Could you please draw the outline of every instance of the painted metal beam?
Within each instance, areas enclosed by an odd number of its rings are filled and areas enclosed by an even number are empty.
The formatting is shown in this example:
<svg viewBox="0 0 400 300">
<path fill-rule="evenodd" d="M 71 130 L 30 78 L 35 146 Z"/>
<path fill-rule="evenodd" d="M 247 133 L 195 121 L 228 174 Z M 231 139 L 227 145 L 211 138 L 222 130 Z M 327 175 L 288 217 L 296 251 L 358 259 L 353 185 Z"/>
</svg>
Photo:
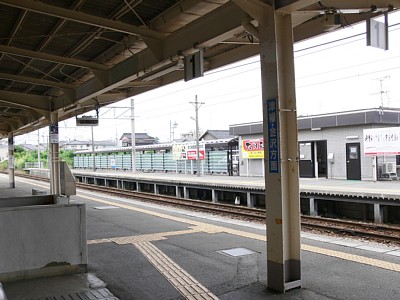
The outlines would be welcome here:
<svg viewBox="0 0 400 300">
<path fill-rule="evenodd" d="M 75 88 L 75 86 L 70 84 L 66 84 L 66 83 L 47 80 L 30 77 L 18 75 L 9 74 L 5 73 L 0 73 L 0 78 L 3 79 L 14 81 L 21 82 L 38 85 L 53 87 L 56 87 L 62 89 L 71 89 Z"/>
<path fill-rule="evenodd" d="M 0 91 L 0 101 L 4 103 L 14 104 L 22 108 L 33 109 L 39 112 L 43 112 L 43 115 L 48 114 L 51 108 L 51 101 L 48 97 L 28 94 L 18 93 L 16 92 L 6 91 L 2 90 L 4 91 Z"/>
<path fill-rule="evenodd" d="M 328 26 L 327 27 L 327 22 L 329 19 L 334 17 L 333 15 L 326 17 L 321 14 L 321 18 L 315 18 L 302 24 L 298 26 L 294 27 L 294 41 L 297 42 L 320 35 L 332 32 Z M 365 16 L 361 14 L 346 14 L 346 26 L 349 26 L 365 21 Z M 371 17 L 375 16 L 377 14 L 372 14 Z"/>
<path fill-rule="evenodd" d="M 6 106 L 8 108 L 23 109 L 23 115 L 32 117 L 30 118 L 33 120 L 31 121 L 39 119 L 42 117 L 47 115 L 48 114 L 47 111 L 45 115 L 44 115 L 40 113 L 42 111 L 39 111 L 39 112 L 31 108 L 27 108 L 19 106 L 18 105 L 6 102 L 0 101 L 0 107 Z M 4 106 L 3 104 L 4 103 Z"/>
<path fill-rule="evenodd" d="M 242 31 L 241 19 L 244 15 L 243 11 L 233 3 L 229 3 L 219 8 L 202 18 L 175 32 L 162 41 L 163 48 L 162 59 L 169 60 L 170 58 L 186 52 L 195 51 L 199 47 L 213 45 L 237 33 Z M 102 76 L 107 78 L 107 86 L 103 80 L 101 82 L 95 78 L 93 78 L 74 89 L 75 100 L 64 96 L 58 97 L 55 102 L 55 108 L 62 108 L 61 104 L 66 105 L 74 103 L 78 101 L 83 102 L 107 92 L 113 89 L 135 80 L 144 75 L 145 70 L 151 68 L 159 62 L 150 49 L 146 49 L 134 55 L 133 55 L 110 69 Z M 204 30 L 204 28 L 210 28 L 210 30 Z"/>
<path fill-rule="evenodd" d="M 400 0 L 374 0 L 370 1 L 360 0 L 345 1 L 331 0 L 325 0 L 323 1 L 314 1 L 315 3 L 301 9 L 305 11 L 310 10 L 315 10 L 324 11 L 324 9 L 330 9 L 332 8 L 341 11 L 345 12 L 345 10 L 356 10 L 358 9 L 367 11 L 373 7 L 380 9 L 387 9 L 392 6 L 394 8 L 400 8 Z M 309 1 L 307 0 L 295 1 L 298 2 Z"/>
<path fill-rule="evenodd" d="M 107 19 L 84 13 L 79 11 L 74 11 L 36 1 L 26 0 L 0 0 L 0 4 L 3 4 L 27 10 L 36 12 L 40 14 L 44 14 L 85 24 L 110 30 L 134 35 L 138 35 L 155 39 L 160 39 L 164 37 L 164 34 L 149 29 L 143 28 L 120 22 Z"/>
<path fill-rule="evenodd" d="M 85 68 L 93 70 L 106 70 L 110 68 L 108 66 L 91 62 L 88 62 L 72 58 L 65 57 L 54 55 L 47 53 L 34 51 L 12 47 L 8 46 L 0 45 L 0 52 L 3 53 L 25 57 L 56 63 L 62 64 L 69 65 L 81 68 Z"/>
<path fill-rule="evenodd" d="M 320 0 L 277 0 L 275 1 L 276 5 L 276 10 L 286 12 L 288 13 L 300 10 L 301 9 L 310 5 L 320 2 Z"/>
</svg>

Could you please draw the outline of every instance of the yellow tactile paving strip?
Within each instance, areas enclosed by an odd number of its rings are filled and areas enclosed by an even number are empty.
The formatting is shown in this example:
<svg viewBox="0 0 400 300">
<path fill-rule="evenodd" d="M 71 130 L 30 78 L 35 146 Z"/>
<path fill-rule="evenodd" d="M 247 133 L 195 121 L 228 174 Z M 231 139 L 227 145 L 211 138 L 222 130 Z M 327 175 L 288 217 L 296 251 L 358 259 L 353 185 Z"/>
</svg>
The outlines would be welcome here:
<svg viewBox="0 0 400 300">
<path fill-rule="evenodd" d="M 128 209 L 167 219 L 192 225 L 192 230 L 189 230 L 188 233 L 201 232 L 212 234 L 217 233 L 225 233 L 247 238 L 254 239 L 262 241 L 266 241 L 266 236 L 228 228 L 209 224 L 178 217 L 168 215 L 139 208 L 123 204 L 112 202 L 91 197 L 83 196 L 81 195 L 80 197 L 110 205 L 112 205 Z M 305 245 L 304 244 L 300 246 L 302 250 L 339 258 L 345 260 L 357 262 L 363 264 L 377 267 L 398 272 L 400 272 L 400 265 L 392 263 L 361 256 L 353 255 L 344 252 L 334 251 L 322 248 Z M 165 236 L 162 232 L 161 236 Z M 179 234 L 178 230 L 177 234 Z"/>
<path fill-rule="evenodd" d="M 186 299 L 193 299 L 214 300 L 218 298 L 183 269 L 170 258 L 156 247 L 149 242 L 140 243 L 134 244 L 135 246 L 147 259 Z"/>
<path fill-rule="evenodd" d="M 348 253 L 332 250 L 311 246 L 302 244 L 301 249 L 303 250 L 329 256 L 339 258 L 345 260 L 376 267 L 393 271 L 400 272 L 400 265 L 380 260 L 370 258 L 363 256 L 356 255 Z"/>
</svg>

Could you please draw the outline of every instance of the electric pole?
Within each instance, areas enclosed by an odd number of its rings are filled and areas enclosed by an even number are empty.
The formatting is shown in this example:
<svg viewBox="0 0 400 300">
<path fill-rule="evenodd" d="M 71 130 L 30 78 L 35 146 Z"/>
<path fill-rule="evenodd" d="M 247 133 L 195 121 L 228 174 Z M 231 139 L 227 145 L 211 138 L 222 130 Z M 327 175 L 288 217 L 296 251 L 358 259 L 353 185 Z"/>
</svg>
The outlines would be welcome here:
<svg viewBox="0 0 400 300">
<path fill-rule="evenodd" d="M 136 156 L 135 149 L 136 145 L 135 134 L 135 127 L 134 108 L 134 100 L 132 97 L 131 102 L 131 145 L 132 149 L 131 154 L 132 160 L 131 158 L 132 164 L 132 173 L 135 173 L 136 171 Z"/>
<path fill-rule="evenodd" d="M 41 168 L 40 159 L 41 161 L 40 154 L 40 132 L 38 128 L 38 154 L 37 152 L 38 158 L 38 168 Z"/>
<path fill-rule="evenodd" d="M 175 129 L 176 129 L 178 125 L 176 121 L 172 124 L 172 122 L 170 119 L 170 142 L 173 142 L 174 140 L 174 135 Z"/>
<path fill-rule="evenodd" d="M 196 133 L 196 163 L 197 173 L 196 171 L 197 176 L 200 176 L 200 165 L 199 150 L 200 152 L 199 145 L 199 121 L 198 112 L 200 107 L 204 104 L 206 103 L 202 102 L 198 102 L 198 99 L 196 94 L 195 98 L 195 102 L 190 102 L 195 108 L 195 116 L 196 130 L 195 135 Z"/>
<path fill-rule="evenodd" d="M 92 153 L 93 167 L 93 171 L 96 171 L 95 156 L 95 152 L 94 137 L 94 132 L 93 127 L 95 126 L 91 126 L 91 130 L 92 142 Z"/>
<path fill-rule="evenodd" d="M 379 94 L 380 96 L 380 116 L 383 115 L 384 103 L 384 94 L 388 99 L 388 91 L 386 90 L 384 90 L 383 83 L 385 80 L 390 79 L 390 76 L 383 76 L 385 77 L 377 78 L 375 79 L 380 81 L 380 91 L 376 93 L 372 94 L 373 95 Z"/>
</svg>

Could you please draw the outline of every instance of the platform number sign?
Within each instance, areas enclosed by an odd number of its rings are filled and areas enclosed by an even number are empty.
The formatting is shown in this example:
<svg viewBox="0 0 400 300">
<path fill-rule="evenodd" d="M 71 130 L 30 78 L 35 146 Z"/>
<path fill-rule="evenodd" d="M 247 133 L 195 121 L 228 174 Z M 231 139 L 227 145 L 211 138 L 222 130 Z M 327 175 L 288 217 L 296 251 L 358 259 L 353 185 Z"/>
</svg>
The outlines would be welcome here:
<svg viewBox="0 0 400 300">
<path fill-rule="evenodd" d="M 269 173 L 279 173 L 279 129 L 278 114 L 277 99 L 268 99 L 266 105 L 267 115 L 268 147 Z"/>
<path fill-rule="evenodd" d="M 200 77 L 204 76 L 203 58 L 203 50 L 200 50 L 192 54 L 185 56 L 184 63 L 184 77 L 185 81 L 187 81 Z"/>
</svg>

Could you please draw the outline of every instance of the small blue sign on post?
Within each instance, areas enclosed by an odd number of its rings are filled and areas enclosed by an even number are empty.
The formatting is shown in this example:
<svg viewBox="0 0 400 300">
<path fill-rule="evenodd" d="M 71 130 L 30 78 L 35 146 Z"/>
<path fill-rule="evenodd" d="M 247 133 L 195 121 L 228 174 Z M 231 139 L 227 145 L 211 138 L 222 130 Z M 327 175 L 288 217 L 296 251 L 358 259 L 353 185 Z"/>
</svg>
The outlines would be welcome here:
<svg viewBox="0 0 400 300">
<path fill-rule="evenodd" d="M 279 173 L 279 129 L 278 110 L 277 99 L 270 99 L 266 101 L 267 119 L 268 151 L 269 169 L 269 173 Z"/>
</svg>

